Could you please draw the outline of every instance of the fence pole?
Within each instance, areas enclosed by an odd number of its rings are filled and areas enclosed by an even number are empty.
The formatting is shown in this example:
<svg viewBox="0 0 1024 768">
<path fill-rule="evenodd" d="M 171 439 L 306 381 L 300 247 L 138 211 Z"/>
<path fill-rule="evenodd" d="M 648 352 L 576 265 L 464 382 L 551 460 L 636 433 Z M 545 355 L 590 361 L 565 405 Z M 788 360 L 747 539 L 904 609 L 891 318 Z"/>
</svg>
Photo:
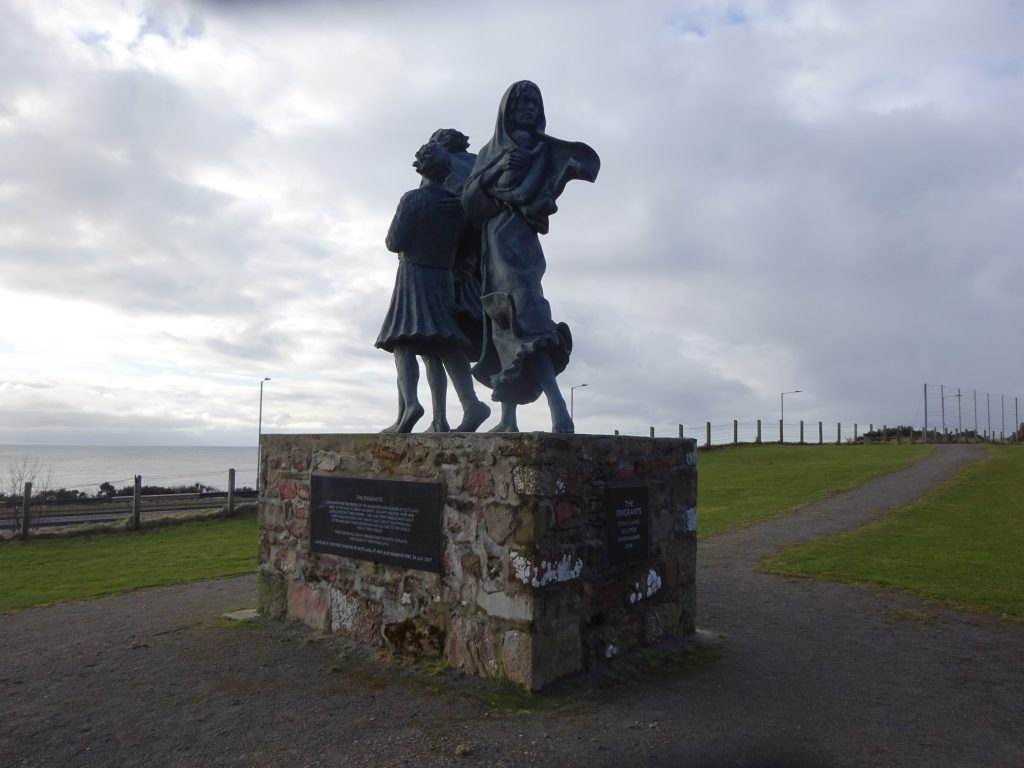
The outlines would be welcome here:
<svg viewBox="0 0 1024 768">
<path fill-rule="evenodd" d="M 618 429 L 615 429 L 614 431 L 614 435 L 617 436 L 620 434 Z"/>
<path fill-rule="evenodd" d="M 819 421 L 818 426 L 819 445 L 823 445 L 823 422 Z"/>
<path fill-rule="evenodd" d="M 977 398 L 977 393 L 975 388 L 973 391 L 974 411 L 974 425 L 975 441 L 973 442 L 978 442 L 979 431 L 978 426 Z"/>
<path fill-rule="evenodd" d="M 134 486 L 132 512 L 132 528 L 136 530 L 140 527 L 141 509 L 141 497 L 142 479 L 141 475 L 134 475 Z"/>
<path fill-rule="evenodd" d="M 779 421 L 779 443 L 782 444 L 784 443 L 784 433 L 783 428 L 784 426 L 782 418 Z"/>
<path fill-rule="evenodd" d="M 756 443 L 761 445 L 762 439 L 762 424 L 760 419 L 758 419 L 756 425 Z"/>
<path fill-rule="evenodd" d="M 678 434 L 679 438 L 684 438 L 684 425 L 679 423 L 678 428 Z"/>
<path fill-rule="evenodd" d="M 945 408 L 944 403 L 945 399 L 944 390 L 944 385 L 940 385 L 940 389 L 941 407 L 940 407 L 942 431 L 944 436 L 946 435 Z"/>
<path fill-rule="evenodd" d="M 651 438 L 655 437 L 655 427 L 651 426 L 649 429 L 649 434 Z"/>
<path fill-rule="evenodd" d="M 227 512 L 230 517 L 234 512 L 235 475 L 235 468 L 229 468 L 228 473 L 228 487 Z"/>
<path fill-rule="evenodd" d="M 27 541 L 29 534 L 30 512 L 32 488 L 32 482 L 26 482 L 24 486 L 20 537 L 22 541 Z"/>
<path fill-rule="evenodd" d="M 992 434 L 991 413 L 991 406 L 990 393 L 986 393 L 986 405 L 987 411 L 988 429 L 986 435 L 987 436 Z M 994 441 L 994 435 L 993 438 Z"/>
<path fill-rule="evenodd" d="M 734 419 L 733 422 L 733 444 L 736 445 L 738 444 L 738 420 Z"/>
<path fill-rule="evenodd" d="M 800 427 L 799 442 L 802 446 L 805 442 L 804 433 L 804 426 L 805 428 L 804 420 L 801 419 L 799 423 Z"/>
<path fill-rule="evenodd" d="M 837 445 L 841 444 L 841 423 L 837 422 L 837 438 L 836 443 Z"/>
<path fill-rule="evenodd" d="M 706 422 L 706 447 L 709 448 L 711 447 L 711 422 Z"/>
<path fill-rule="evenodd" d="M 928 393 L 927 395 L 928 386 L 926 382 L 924 385 L 924 428 L 923 433 L 924 437 L 924 441 L 927 445 L 928 439 L 927 435 L 928 433 Z"/>
<path fill-rule="evenodd" d="M 858 439 L 858 424 L 854 422 L 853 429 L 853 435 L 854 443 L 856 443 Z"/>
</svg>

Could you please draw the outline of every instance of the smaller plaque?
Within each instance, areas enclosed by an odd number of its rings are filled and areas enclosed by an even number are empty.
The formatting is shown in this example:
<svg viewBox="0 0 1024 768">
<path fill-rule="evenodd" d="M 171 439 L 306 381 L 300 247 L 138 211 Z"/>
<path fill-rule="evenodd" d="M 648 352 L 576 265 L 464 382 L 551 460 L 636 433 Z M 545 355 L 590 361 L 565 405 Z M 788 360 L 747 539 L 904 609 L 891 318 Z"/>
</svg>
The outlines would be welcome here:
<svg viewBox="0 0 1024 768">
<path fill-rule="evenodd" d="M 646 485 L 630 485 L 626 486 L 608 486 L 605 499 L 607 548 L 609 564 L 613 565 L 642 560 L 648 556 L 649 542 L 649 526 L 648 489 Z"/>
<path fill-rule="evenodd" d="M 393 481 L 313 475 L 311 479 L 311 551 L 439 573 L 441 569 L 441 485 L 436 483 Z"/>
</svg>

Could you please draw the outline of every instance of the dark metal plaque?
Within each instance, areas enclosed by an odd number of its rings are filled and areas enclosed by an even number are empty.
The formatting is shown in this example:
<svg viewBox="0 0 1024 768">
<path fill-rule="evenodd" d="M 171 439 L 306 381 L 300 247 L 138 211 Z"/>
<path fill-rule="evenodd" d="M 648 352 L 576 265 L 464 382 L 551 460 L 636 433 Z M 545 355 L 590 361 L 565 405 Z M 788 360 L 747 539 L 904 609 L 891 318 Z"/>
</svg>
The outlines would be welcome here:
<svg viewBox="0 0 1024 768">
<path fill-rule="evenodd" d="M 613 565 L 641 560 L 647 557 L 649 548 L 649 524 L 648 489 L 646 485 L 630 485 L 626 486 L 609 486 L 606 491 L 605 503 L 606 521 L 606 534 L 609 563 Z"/>
<path fill-rule="evenodd" d="M 440 573 L 441 567 L 441 525 L 442 491 L 441 484 L 348 478 L 314 475 L 311 479 L 311 551 Z"/>
</svg>

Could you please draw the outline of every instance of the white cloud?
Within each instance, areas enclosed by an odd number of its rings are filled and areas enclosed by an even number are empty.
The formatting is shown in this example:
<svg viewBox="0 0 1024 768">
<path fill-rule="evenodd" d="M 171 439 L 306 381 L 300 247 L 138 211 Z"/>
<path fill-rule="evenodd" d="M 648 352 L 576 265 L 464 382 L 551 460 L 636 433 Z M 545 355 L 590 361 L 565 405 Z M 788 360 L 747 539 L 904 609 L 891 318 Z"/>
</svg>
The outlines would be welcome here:
<svg viewBox="0 0 1024 768">
<path fill-rule="evenodd" d="M 527 77 L 542 85 L 551 134 L 589 142 L 603 156 L 598 183 L 570 185 L 544 244 L 550 268 L 544 284 L 557 316 L 572 325 L 577 345 L 563 387 L 587 381 L 575 404 L 581 431 L 640 431 L 681 422 L 773 416 L 780 390 L 804 389 L 787 409 L 795 418 L 908 423 L 924 380 L 1011 393 L 1020 387 L 1024 365 L 1014 353 L 1024 168 L 1021 151 L 1024 10 L 1004 3 L 765 2 L 727 3 L 528 3 L 514 14 L 503 4 L 334 3 L 106 2 L 0 6 L 0 349 L 4 362 L 0 440 L 131 439 L 141 433 L 170 441 L 251 442 L 257 381 L 270 374 L 263 422 L 275 431 L 372 431 L 393 420 L 394 374 L 391 357 L 372 348 L 390 293 L 396 261 L 382 241 L 399 195 L 417 184 L 411 154 L 437 126 L 458 126 L 478 148 L 491 134 L 499 96 L 511 81 Z M 546 410 L 541 403 L 521 410 L 521 427 L 546 428 Z"/>
</svg>

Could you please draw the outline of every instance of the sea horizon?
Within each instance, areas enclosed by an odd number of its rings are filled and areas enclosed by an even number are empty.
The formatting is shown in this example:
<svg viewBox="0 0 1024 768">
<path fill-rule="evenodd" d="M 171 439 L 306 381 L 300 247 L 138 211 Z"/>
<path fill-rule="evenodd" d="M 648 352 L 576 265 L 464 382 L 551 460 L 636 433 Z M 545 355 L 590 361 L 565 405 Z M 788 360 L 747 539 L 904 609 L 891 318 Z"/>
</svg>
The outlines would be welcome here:
<svg viewBox="0 0 1024 768">
<path fill-rule="evenodd" d="M 65 489 L 82 491 L 91 495 L 97 493 L 101 484 L 109 482 L 119 488 L 132 484 L 136 475 L 141 475 L 143 485 L 190 486 L 198 483 L 222 490 L 228 487 L 228 469 L 235 469 L 235 488 L 255 487 L 257 456 L 257 446 L 84 444 L 30 443 L 0 443 L 0 491 L 11 493 L 26 480 L 33 482 L 33 491 Z"/>
</svg>

